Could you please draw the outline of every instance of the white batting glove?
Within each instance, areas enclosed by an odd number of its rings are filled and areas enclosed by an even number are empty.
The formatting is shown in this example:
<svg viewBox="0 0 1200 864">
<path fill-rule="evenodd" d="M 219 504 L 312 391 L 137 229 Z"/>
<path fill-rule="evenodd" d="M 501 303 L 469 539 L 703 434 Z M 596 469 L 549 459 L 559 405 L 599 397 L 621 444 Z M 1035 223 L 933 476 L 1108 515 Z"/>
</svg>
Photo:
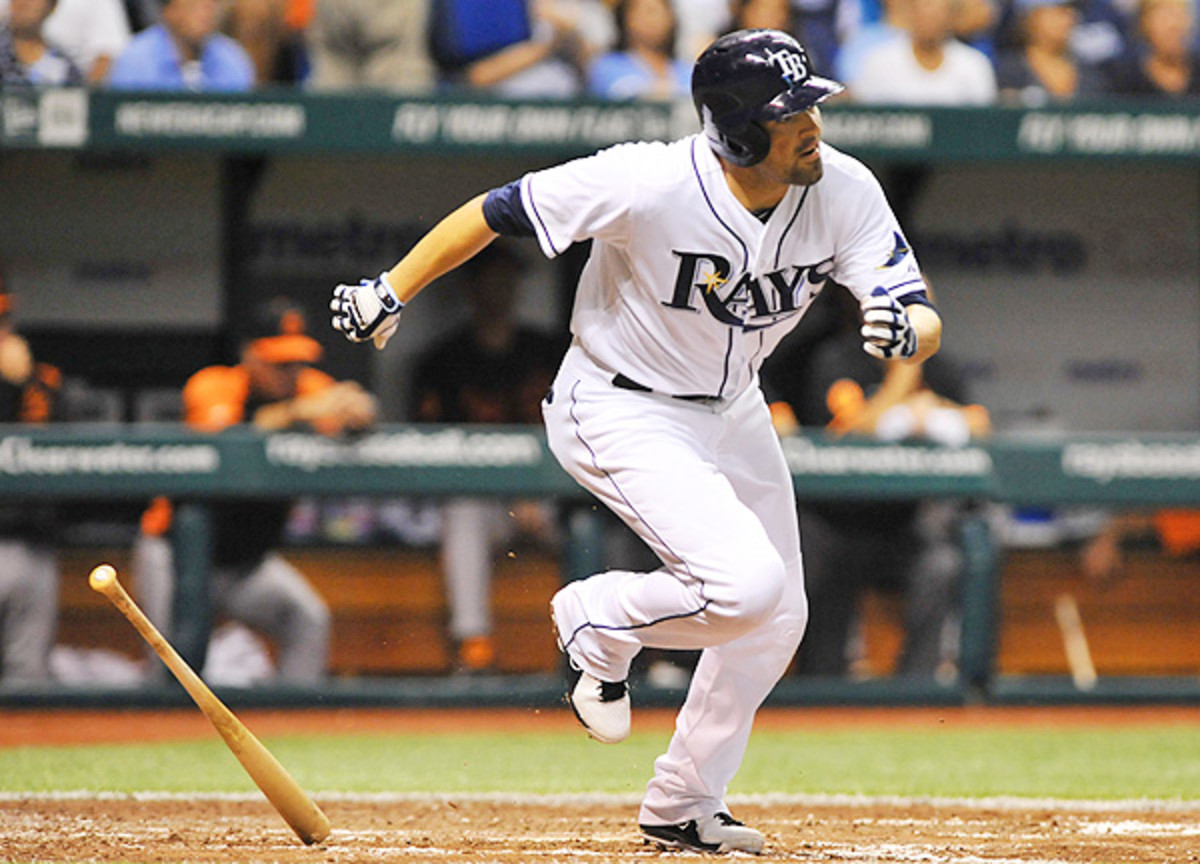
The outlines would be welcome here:
<svg viewBox="0 0 1200 864">
<path fill-rule="evenodd" d="M 862 302 L 861 307 L 864 322 L 860 332 L 864 340 L 862 348 L 865 352 L 879 359 L 909 358 L 915 354 L 917 349 L 917 335 L 904 308 L 883 287 L 878 287 Z"/>
<path fill-rule="evenodd" d="M 340 331 L 349 341 L 360 342 L 373 340 L 376 348 L 382 350 L 397 328 L 403 304 L 396 296 L 389 283 L 386 271 L 373 280 L 363 279 L 356 285 L 340 284 L 334 289 L 330 308 L 333 313 L 331 323 L 334 329 Z"/>
</svg>

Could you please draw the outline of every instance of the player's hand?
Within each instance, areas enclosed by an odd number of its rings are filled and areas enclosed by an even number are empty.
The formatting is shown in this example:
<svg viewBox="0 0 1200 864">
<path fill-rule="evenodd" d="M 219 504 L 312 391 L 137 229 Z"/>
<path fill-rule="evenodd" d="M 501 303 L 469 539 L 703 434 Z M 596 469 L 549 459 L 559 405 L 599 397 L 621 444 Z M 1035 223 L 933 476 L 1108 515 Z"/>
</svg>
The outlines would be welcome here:
<svg viewBox="0 0 1200 864">
<path fill-rule="evenodd" d="M 904 308 L 883 287 L 878 287 L 862 303 L 863 324 L 860 332 L 864 340 L 863 351 L 883 360 L 912 357 L 917 351 L 917 335 Z"/>
<path fill-rule="evenodd" d="M 0 331 L 0 378 L 12 385 L 24 385 L 33 374 L 34 366 L 32 354 L 25 339 L 15 333 Z"/>
<path fill-rule="evenodd" d="M 339 284 L 334 290 L 330 308 L 333 313 L 332 326 L 351 341 L 358 342 L 373 340 L 376 348 L 382 350 L 398 326 L 401 311 L 403 306 L 388 283 L 385 272 L 373 280 L 363 279 L 357 285 Z"/>
</svg>

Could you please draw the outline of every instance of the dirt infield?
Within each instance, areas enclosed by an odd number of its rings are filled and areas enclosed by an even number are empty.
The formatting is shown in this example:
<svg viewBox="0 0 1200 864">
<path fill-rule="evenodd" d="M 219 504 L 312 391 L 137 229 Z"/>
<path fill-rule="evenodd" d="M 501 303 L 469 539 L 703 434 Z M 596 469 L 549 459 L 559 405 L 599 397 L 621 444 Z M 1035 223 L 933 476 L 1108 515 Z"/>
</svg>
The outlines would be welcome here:
<svg viewBox="0 0 1200 864">
<path fill-rule="evenodd" d="M 642 843 L 633 824 L 635 806 L 608 802 L 455 799 L 451 797 L 389 801 L 321 801 L 336 828 L 328 840 L 316 847 L 304 847 L 263 800 L 140 800 L 136 799 L 0 801 L 0 845 L 5 862 L 158 862 L 375 864 L 379 862 L 496 862 L 500 864 L 593 861 L 621 864 L 660 859 L 658 850 Z M 1110 809 L 1096 810 L 978 804 L 887 803 L 866 801 L 858 804 L 792 803 L 742 803 L 736 813 L 768 835 L 765 861 L 1002 864 L 1032 862 L 1184 864 L 1200 861 L 1200 810 Z M 675 854 L 665 861 L 703 860 L 703 856 Z"/>
<path fill-rule="evenodd" d="M 0 862 L 72 862 L 196 864 L 374 864 L 378 862 L 494 862 L 504 864 L 593 861 L 621 864 L 628 862 L 701 860 L 691 854 L 662 857 L 657 849 L 643 844 L 636 831 L 636 801 L 609 797 L 379 796 L 317 796 L 335 828 L 331 838 L 316 847 L 304 847 L 264 798 L 254 795 L 193 797 L 161 795 L 28 795 L 0 794 Z M 1200 863 L 1200 804 L 920 800 L 780 797 L 735 799 L 735 814 L 767 834 L 766 861 L 883 862 L 887 864 L 1101 864 Z M 795 709 L 763 711 L 759 728 L 870 724 L 919 727 L 993 724 L 1050 726 L 1196 723 L 1194 708 L 1092 708 L 1081 709 Z M 239 714 L 259 735 L 483 731 L 510 728 L 558 730 L 575 726 L 567 711 L 424 711 L 375 709 L 365 710 L 244 711 Z M 9 711 L 0 721 L 0 747 L 199 738 L 214 735 L 207 721 L 194 709 L 158 713 L 115 711 Z M 670 711 L 644 711 L 637 716 L 642 728 L 670 725 Z"/>
</svg>

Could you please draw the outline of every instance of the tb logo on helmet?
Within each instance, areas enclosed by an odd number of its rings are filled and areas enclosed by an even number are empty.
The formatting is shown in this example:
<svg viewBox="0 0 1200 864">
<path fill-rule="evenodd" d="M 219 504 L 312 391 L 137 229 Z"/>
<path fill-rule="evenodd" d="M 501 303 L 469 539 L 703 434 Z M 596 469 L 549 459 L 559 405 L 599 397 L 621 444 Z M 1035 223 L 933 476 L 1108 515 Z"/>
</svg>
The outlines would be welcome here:
<svg viewBox="0 0 1200 864">
<path fill-rule="evenodd" d="M 778 67 L 785 82 L 791 87 L 801 84 L 808 79 L 810 74 L 807 66 L 806 59 L 803 54 L 785 48 L 775 51 L 767 51 L 767 61 L 769 65 Z"/>
</svg>

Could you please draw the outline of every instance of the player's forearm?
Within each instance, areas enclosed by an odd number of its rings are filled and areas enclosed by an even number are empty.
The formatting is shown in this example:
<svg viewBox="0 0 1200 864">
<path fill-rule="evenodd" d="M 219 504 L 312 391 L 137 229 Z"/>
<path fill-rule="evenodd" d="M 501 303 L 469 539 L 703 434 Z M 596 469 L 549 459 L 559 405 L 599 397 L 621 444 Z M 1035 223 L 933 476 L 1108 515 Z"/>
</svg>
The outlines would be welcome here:
<svg viewBox="0 0 1200 864">
<path fill-rule="evenodd" d="M 406 304 L 431 282 L 454 269 L 478 253 L 498 236 L 486 223 L 482 206 L 485 195 L 479 195 L 449 214 L 423 237 L 410 252 L 388 272 L 388 282 L 400 301 Z"/>
<path fill-rule="evenodd" d="M 913 356 L 902 361 L 908 364 L 917 364 L 922 362 L 935 354 L 940 348 L 942 329 L 942 321 L 939 315 L 932 307 L 917 304 L 906 307 L 907 314 L 917 336 L 917 349 Z"/>
<path fill-rule="evenodd" d="M 260 431 L 268 432 L 273 431 L 281 431 L 293 425 L 295 421 L 292 400 L 283 401 L 264 405 L 258 408 L 251 419 L 252 425 Z"/>
</svg>

